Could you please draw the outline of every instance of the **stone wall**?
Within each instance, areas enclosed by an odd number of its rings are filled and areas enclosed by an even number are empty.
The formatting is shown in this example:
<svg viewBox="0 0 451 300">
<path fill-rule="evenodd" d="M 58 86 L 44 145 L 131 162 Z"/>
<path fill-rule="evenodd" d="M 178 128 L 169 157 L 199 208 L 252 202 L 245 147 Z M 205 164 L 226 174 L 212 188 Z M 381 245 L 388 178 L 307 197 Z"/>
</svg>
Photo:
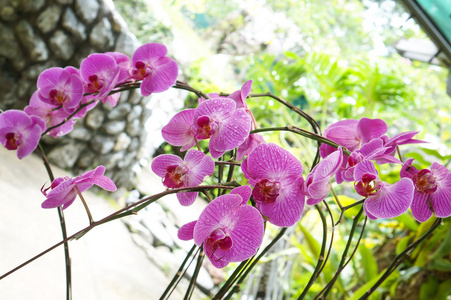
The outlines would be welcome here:
<svg viewBox="0 0 451 300">
<path fill-rule="evenodd" d="M 31 95 L 35 91 L 37 76 L 48 67 L 73 65 L 77 68 L 85 57 L 94 52 L 118 51 L 131 56 L 134 50 L 140 45 L 134 35 L 128 31 L 126 23 L 116 11 L 112 0 L 0 0 L 0 97 L 0 108 L 4 110 L 13 108 L 22 109 L 27 105 Z M 44 140 L 49 159 L 61 167 L 74 170 L 75 175 L 102 163 L 107 169 L 107 174 L 120 186 L 129 187 L 134 176 L 132 168 L 140 158 L 152 155 L 143 150 L 148 133 L 144 130 L 146 121 L 152 112 L 147 105 L 151 98 L 143 98 L 138 91 L 122 92 L 119 103 L 115 109 L 101 103 L 82 120 L 78 121 L 73 131 L 67 136 L 56 139 L 46 136 Z"/>
</svg>

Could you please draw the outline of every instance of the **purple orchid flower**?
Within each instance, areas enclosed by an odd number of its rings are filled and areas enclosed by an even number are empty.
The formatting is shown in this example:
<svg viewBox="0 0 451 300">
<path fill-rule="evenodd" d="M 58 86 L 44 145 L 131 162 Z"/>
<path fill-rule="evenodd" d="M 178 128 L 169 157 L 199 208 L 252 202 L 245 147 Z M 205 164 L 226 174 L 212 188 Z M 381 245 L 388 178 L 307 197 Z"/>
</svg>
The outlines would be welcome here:
<svg viewBox="0 0 451 300">
<path fill-rule="evenodd" d="M 61 109 L 57 109 L 52 105 L 42 101 L 37 95 L 37 91 L 35 91 L 32 96 L 30 100 L 29 105 L 24 108 L 24 110 L 28 115 L 32 116 L 36 116 L 43 120 L 46 128 L 44 130 L 59 124 L 65 121 L 62 125 L 55 128 L 49 131 L 48 134 L 56 138 L 56 137 L 64 135 L 72 131 L 75 121 L 73 118 L 66 121 L 64 120 L 70 115 Z"/>
<path fill-rule="evenodd" d="M 193 119 L 193 125 L 191 129 L 196 139 L 201 140 L 210 138 L 209 147 L 210 153 L 213 158 L 218 158 L 226 152 L 240 146 L 246 139 L 249 135 L 251 127 L 251 118 L 244 109 L 236 109 L 236 104 L 234 100 L 226 98 L 213 98 L 202 103 L 196 108 Z"/>
<path fill-rule="evenodd" d="M 42 101 L 51 105 L 55 108 L 61 105 L 65 112 L 70 113 L 79 105 L 84 93 L 83 84 L 79 76 L 70 69 L 64 69 L 57 67 L 50 68 L 42 72 L 39 76 L 37 81 L 38 95 Z"/>
<path fill-rule="evenodd" d="M 5 148 L 9 150 L 17 150 L 17 157 L 20 159 L 32 153 L 37 147 L 42 133 L 45 129 L 45 124 L 38 116 L 31 116 L 20 110 L 8 110 L 0 114 L 0 141 Z"/>
<path fill-rule="evenodd" d="M 363 118 L 359 120 L 352 119 L 339 121 L 329 126 L 324 132 L 323 136 L 337 143 L 341 146 L 346 148 L 352 152 L 360 148 L 364 144 L 385 134 L 387 130 L 387 125 L 382 119 L 373 119 Z M 324 158 L 337 149 L 327 144 L 322 144 L 320 148 L 320 154 Z"/>
<path fill-rule="evenodd" d="M 192 187 L 198 186 L 203 181 L 206 176 L 211 176 L 214 171 L 215 165 L 211 157 L 207 156 L 201 151 L 192 149 L 187 152 L 184 160 L 175 155 L 167 154 L 157 156 L 152 162 L 151 167 L 152 171 L 163 179 L 163 184 L 169 188 Z M 185 192 L 183 193 L 178 193 L 177 197 L 182 206 L 189 206 L 194 202 L 199 192 Z"/>
<path fill-rule="evenodd" d="M 330 181 L 333 176 L 338 172 L 342 164 L 343 155 L 341 147 L 339 147 L 338 150 L 330 154 L 317 165 L 316 165 L 312 171 L 307 177 L 304 186 L 304 192 L 308 198 L 306 203 L 309 205 L 315 205 L 324 200 L 331 191 L 331 186 Z"/>
<path fill-rule="evenodd" d="M 252 194 L 254 199 L 257 203 L 257 207 L 269 222 L 277 226 L 286 227 L 293 225 L 299 220 L 302 213 L 305 202 L 305 196 L 302 191 L 302 186 L 305 184 L 302 175 L 303 168 L 301 163 L 290 153 L 276 144 L 269 143 L 258 145 L 243 162 L 241 168 L 250 185 L 254 187 Z"/>
<path fill-rule="evenodd" d="M 435 162 L 431 165 L 430 169 L 425 169 L 419 170 L 412 165 L 413 159 L 409 159 L 404 164 L 399 175 L 402 177 L 411 179 L 415 187 L 415 190 L 411 207 L 412 215 L 420 222 L 425 222 L 435 213 L 436 217 L 441 218 L 445 218 L 451 216 L 451 172 L 445 167 Z"/>
<path fill-rule="evenodd" d="M 98 93 L 95 97 L 104 103 L 111 99 L 110 104 L 114 101 L 117 96 L 108 99 L 108 95 L 114 88 L 118 81 L 120 75 L 121 69 L 117 64 L 114 58 L 106 54 L 95 53 L 90 55 L 81 62 L 80 69 L 81 78 L 84 82 L 85 92 L 90 93 Z"/>
<path fill-rule="evenodd" d="M 262 136 L 256 133 L 252 134 L 250 134 L 246 140 L 245 139 L 244 143 L 239 146 L 236 153 L 236 159 L 237 161 L 241 161 L 244 157 L 248 155 L 260 144 L 265 143 L 265 142 Z"/>
<path fill-rule="evenodd" d="M 131 80 L 129 73 L 131 66 L 130 58 L 126 55 L 122 53 L 118 52 L 105 52 L 105 54 L 113 58 L 118 66 L 120 70 L 117 82 L 117 84 L 120 84 L 125 82 Z"/>
<path fill-rule="evenodd" d="M 80 193 L 83 192 L 94 185 L 94 184 L 108 191 L 115 191 L 117 188 L 113 181 L 109 177 L 104 176 L 105 168 L 104 166 L 98 166 L 98 167 L 75 178 L 65 177 L 61 177 L 57 178 L 52 182 L 50 187 L 46 189 L 41 189 L 41 191 L 47 199 L 41 204 L 42 208 L 55 208 L 61 206 L 63 210 L 70 206 L 74 201 L 78 193 L 77 187 Z M 47 192 L 50 188 L 51 190 Z"/>
<path fill-rule="evenodd" d="M 141 87 L 141 92 L 143 96 L 148 96 L 153 93 L 159 93 L 167 90 L 176 82 L 178 74 L 178 67 L 176 62 L 171 58 L 166 56 L 167 52 L 167 48 L 163 45 L 158 43 L 149 43 L 141 46 L 135 51 L 132 57 L 132 68 L 130 71 L 130 77 L 136 80 L 142 80 Z"/>
<path fill-rule="evenodd" d="M 206 207 L 197 220 L 189 223 L 181 227 L 178 233 L 179 238 L 183 240 L 189 240 L 194 238 L 195 244 L 199 246 L 203 244 L 204 251 L 213 265 L 218 268 L 222 268 L 226 266 L 231 262 L 241 262 L 255 255 L 262 242 L 264 233 L 264 224 L 263 219 L 258 210 L 251 206 L 246 204 L 249 199 L 252 189 L 248 186 L 242 186 L 232 190 L 229 194 L 221 196 L 215 199 Z"/>
<path fill-rule="evenodd" d="M 186 109 L 176 114 L 162 129 L 162 135 L 165 140 L 170 144 L 174 146 L 182 146 L 181 151 L 185 151 L 191 148 L 196 144 L 196 140 L 193 133 L 191 129 L 195 112 L 195 109 Z"/>
<path fill-rule="evenodd" d="M 354 170 L 355 188 L 357 193 L 362 196 L 366 197 L 364 204 L 364 208 L 365 212 L 370 219 L 387 218 L 397 217 L 407 211 L 412 202 L 414 191 L 414 187 L 412 181 L 407 178 L 403 178 L 394 184 L 392 185 L 382 181 L 379 178 L 378 172 L 371 161 L 366 160 L 359 163 Z"/>
<path fill-rule="evenodd" d="M 241 108 L 245 110 L 251 117 L 252 119 L 253 129 L 257 128 L 255 117 L 253 115 L 251 111 L 248 107 L 246 102 L 246 98 L 247 98 L 251 90 L 252 84 L 252 80 L 248 80 L 242 87 L 241 89 L 234 92 L 228 96 L 226 97 L 222 97 L 217 93 L 211 93 L 207 95 L 211 98 L 228 98 L 234 100 L 236 104 L 236 109 L 240 109 Z M 200 104 L 208 100 L 200 96 L 198 104 L 199 103 Z"/>
</svg>

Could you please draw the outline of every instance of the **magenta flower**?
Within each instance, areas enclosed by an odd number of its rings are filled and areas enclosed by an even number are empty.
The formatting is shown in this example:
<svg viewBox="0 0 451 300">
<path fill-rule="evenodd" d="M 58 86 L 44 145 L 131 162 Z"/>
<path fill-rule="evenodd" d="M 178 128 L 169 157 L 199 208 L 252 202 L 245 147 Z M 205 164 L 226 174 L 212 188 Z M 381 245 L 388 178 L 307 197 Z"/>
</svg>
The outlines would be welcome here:
<svg viewBox="0 0 451 300">
<path fill-rule="evenodd" d="M 257 205 L 257 207 L 269 222 L 277 226 L 286 227 L 293 225 L 299 220 L 302 213 L 305 201 L 305 196 L 302 191 L 302 187 L 304 182 L 302 175 L 303 168 L 301 163 L 289 152 L 277 145 L 270 143 L 266 144 L 261 144 L 255 148 L 243 162 L 241 168 L 250 185 L 254 187 L 252 195 Z"/>
<path fill-rule="evenodd" d="M 366 160 L 359 163 L 354 170 L 355 188 L 358 194 L 365 197 L 364 208 L 365 212 L 370 219 L 387 218 L 391 218 L 396 217 L 404 213 L 409 207 L 412 202 L 414 191 L 414 187 L 412 181 L 407 178 L 403 178 L 394 184 L 392 185 L 389 184 L 380 180 L 378 173 L 374 165 L 371 161 Z"/>
<path fill-rule="evenodd" d="M 249 155 L 258 145 L 263 143 L 265 142 L 262 136 L 256 133 L 252 134 L 250 134 L 246 140 L 245 139 L 244 143 L 239 146 L 236 153 L 236 159 L 237 161 L 241 161 L 245 156 Z"/>
<path fill-rule="evenodd" d="M 41 189 L 41 192 L 46 196 L 46 200 L 41 204 L 42 208 L 55 208 L 62 205 L 63 210 L 70 206 L 74 201 L 77 195 L 77 187 L 80 193 L 83 192 L 94 185 L 94 184 L 108 191 L 115 191 L 117 188 L 113 181 L 109 177 L 103 176 L 106 168 L 103 166 L 98 166 L 98 167 L 75 178 L 65 177 L 61 177 L 57 178 L 52 182 L 50 187 L 46 189 Z M 51 190 L 47 193 L 50 188 Z"/>
<path fill-rule="evenodd" d="M 5 148 L 9 150 L 17 150 L 17 155 L 19 159 L 29 155 L 35 150 L 39 142 L 42 133 L 45 129 L 45 123 L 38 117 L 34 116 L 30 116 L 26 113 L 20 110 L 8 110 L 0 114 L 0 141 Z"/>
<path fill-rule="evenodd" d="M 323 136 L 335 142 L 341 146 L 346 148 L 352 152 L 360 148 L 364 144 L 385 134 L 387 130 L 387 126 L 384 120 L 363 118 L 360 120 L 354 120 L 352 119 L 339 121 L 329 126 L 324 132 Z M 323 158 L 336 150 L 336 148 L 325 144 L 322 144 L 320 148 L 320 153 Z"/>
<path fill-rule="evenodd" d="M 330 154 L 317 165 L 316 165 L 312 171 L 307 177 L 304 186 L 304 192 L 308 198 L 307 199 L 307 205 L 315 205 L 324 200 L 331 191 L 331 186 L 330 181 L 333 176 L 338 172 L 342 164 L 343 155 L 341 147 L 339 147 L 338 150 Z"/>
<path fill-rule="evenodd" d="M 106 101 L 105 99 L 114 88 L 118 81 L 121 69 L 117 64 L 114 58 L 106 54 L 95 53 L 90 55 L 81 62 L 80 69 L 81 78 L 84 81 L 85 93 L 97 93 L 96 98 L 100 100 Z"/>
<path fill-rule="evenodd" d="M 445 218 L 451 216 L 451 172 L 445 167 L 435 162 L 431 165 L 430 169 L 425 169 L 419 170 L 412 165 L 413 159 L 408 159 L 402 167 L 400 174 L 402 178 L 410 178 L 415 186 L 415 190 L 411 207 L 412 215 L 420 222 L 424 222 L 430 218 L 434 212 L 437 218 Z"/>
<path fill-rule="evenodd" d="M 46 129 L 52 127 L 61 123 L 70 115 L 62 109 L 57 109 L 52 105 L 48 103 L 42 101 L 37 95 L 37 91 L 35 91 L 32 96 L 30 100 L 29 105 L 24 108 L 24 110 L 28 115 L 32 116 L 36 116 L 43 120 L 45 124 Z M 63 125 L 57 127 L 53 129 L 48 132 L 49 135 L 55 137 L 64 135 L 72 131 L 75 121 L 73 118 L 64 122 Z"/>
<path fill-rule="evenodd" d="M 264 231 L 264 224 L 263 219 L 258 210 L 251 206 L 246 204 L 251 194 L 251 188 L 248 186 L 242 186 L 232 190 L 229 194 L 221 196 L 213 200 L 204 210 L 199 217 L 198 221 L 191 222 L 181 227 L 178 233 L 179 238 L 183 240 L 189 240 L 193 238 L 196 245 L 202 245 L 207 256 L 213 265 L 218 268 L 222 268 L 226 266 L 231 262 L 240 262 L 249 258 L 255 255 L 262 242 Z"/>
<path fill-rule="evenodd" d="M 174 146 L 182 146 L 181 151 L 185 151 L 189 149 L 195 145 L 196 141 L 193 133 L 191 129 L 195 112 L 195 109 L 187 109 L 178 113 L 171 119 L 167 125 L 162 128 L 162 135 L 165 140 L 170 144 Z"/>
<path fill-rule="evenodd" d="M 37 81 L 38 95 L 42 101 L 51 105 L 55 108 L 61 106 L 67 113 L 71 113 L 74 109 L 78 107 L 83 96 L 84 89 L 83 88 L 83 84 L 78 74 L 74 74 L 71 70 L 55 67 L 43 71 L 39 76 Z"/>
<path fill-rule="evenodd" d="M 126 55 L 122 53 L 118 52 L 106 52 L 105 54 L 113 58 L 118 66 L 120 70 L 117 82 L 117 84 L 120 84 L 125 82 L 131 80 L 129 73 L 131 66 L 130 58 Z"/>
<path fill-rule="evenodd" d="M 157 156 L 152 162 L 151 167 L 152 171 L 163 179 L 163 184 L 169 188 L 192 187 L 197 186 L 203 182 L 205 176 L 211 176 L 214 171 L 215 165 L 211 157 L 207 156 L 201 151 L 192 149 L 187 152 L 184 160 L 175 155 L 167 154 Z M 182 206 L 186 206 L 191 205 L 195 200 L 199 192 L 185 192 L 183 193 L 178 193 L 177 197 Z"/>
<path fill-rule="evenodd" d="M 236 109 L 236 104 L 234 100 L 226 98 L 213 98 L 201 103 L 196 109 L 194 114 L 192 130 L 194 135 L 197 140 L 207 139 L 210 138 L 209 147 L 210 153 L 213 158 L 218 158 L 226 152 L 240 146 L 246 139 L 249 135 L 251 124 L 251 118 L 244 109 Z"/>
<path fill-rule="evenodd" d="M 177 81 L 178 71 L 177 63 L 171 58 L 166 56 L 167 52 L 167 48 L 163 45 L 158 43 L 149 43 L 143 45 L 136 50 L 132 57 L 132 68 L 130 71 L 130 77 L 136 80 L 142 80 L 141 87 L 141 92 L 143 96 L 148 96 L 152 93 L 159 93 L 167 90 Z"/>
</svg>

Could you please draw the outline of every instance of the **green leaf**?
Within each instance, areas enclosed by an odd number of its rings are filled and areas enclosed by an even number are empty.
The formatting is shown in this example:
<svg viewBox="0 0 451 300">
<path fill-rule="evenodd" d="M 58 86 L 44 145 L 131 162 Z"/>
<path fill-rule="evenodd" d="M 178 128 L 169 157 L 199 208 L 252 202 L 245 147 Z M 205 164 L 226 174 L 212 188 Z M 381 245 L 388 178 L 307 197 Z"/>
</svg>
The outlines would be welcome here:
<svg viewBox="0 0 451 300">
<path fill-rule="evenodd" d="M 378 269 L 376 260 L 370 249 L 363 243 L 361 243 L 358 248 L 361 258 L 361 264 L 363 268 L 364 272 L 364 277 L 366 283 L 378 275 Z"/>
<path fill-rule="evenodd" d="M 355 291 L 353 295 L 349 300 L 357 300 L 365 294 L 379 279 L 384 274 L 385 270 L 385 268 L 380 274 L 372 279 Z M 390 282 L 395 279 L 399 277 L 399 273 L 395 270 L 393 273 L 389 275 L 386 279 L 381 285 L 381 286 L 385 286 Z M 376 295 L 379 293 L 376 291 L 372 293 L 372 295 Z"/>
<path fill-rule="evenodd" d="M 407 248 L 407 247 L 409 243 L 412 238 L 412 236 L 411 235 L 400 238 L 396 246 L 396 255 L 398 255 Z"/>
<path fill-rule="evenodd" d="M 449 224 L 448 223 L 447 228 L 443 241 L 439 247 L 430 257 L 430 259 L 441 258 L 446 255 L 448 255 L 451 251 L 451 225 Z"/>
<path fill-rule="evenodd" d="M 451 279 L 449 279 L 439 285 L 438 288 L 437 292 L 434 298 L 434 300 L 440 300 L 447 299 L 448 297 L 451 293 Z"/>
<path fill-rule="evenodd" d="M 316 240 L 309 232 L 305 227 L 300 224 L 299 223 L 299 227 L 304 235 L 305 238 L 309 247 L 309 249 L 314 257 L 318 257 L 319 255 L 321 246 L 320 245 Z"/>
<path fill-rule="evenodd" d="M 420 290 L 420 294 L 419 299 L 421 300 L 425 300 L 434 299 L 431 297 L 435 296 L 438 286 L 438 282 L 435 276 L 429 276 L 426 281 L 426 282 L 423 283 Z"/>
<path fill-rule="evenodd" d="M 428 267 L 430 270 L 434 270 L 446 272 L 450 272 L 451 270 L 451 263 L 449 260 L 441 259 L 434 259 L 429 263 Z"/>
</svg>

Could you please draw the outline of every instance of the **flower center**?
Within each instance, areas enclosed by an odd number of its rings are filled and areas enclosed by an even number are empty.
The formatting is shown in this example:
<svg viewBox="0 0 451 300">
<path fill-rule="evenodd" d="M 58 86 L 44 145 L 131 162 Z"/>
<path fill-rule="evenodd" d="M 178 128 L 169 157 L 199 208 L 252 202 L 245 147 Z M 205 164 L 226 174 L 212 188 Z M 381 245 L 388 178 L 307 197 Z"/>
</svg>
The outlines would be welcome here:
<svg viewBox="0 0 451 300">
<path fill-rule="evenodd" d="M 200 117 L 199 117 L 196 122 L 197 126 L 198 126 L 196 136 L 197 139 L 205 139 L 209 138 L 217 131 L 218 127 L 217 123 L 211 119 L 211 118 L 205 115 Z"/>
<path fill-rule="evenodd" d="M 413 177 L 413 179 L 416 189 L 420 192 L 430 194 L 434 193 L 437 190 L 438 186 L 436 180 L 436 179 L 431 171 L 427 169 L 423 169 L 417 174 Z"/>
<path fill-rule="evenodd" d="M 218 249 L 220 249 L 224 251 L 229 251 L 233 246 L 233 242 L 230 236 L 222 229 L 215 229 L 210 235 L 207 239 L 206 242 L 206 246 L 207 254 L 208 256 L 213 258 L 213 256 Z M 220 260 L 222 258 L 215 258 L 216 260 Z"/>
<path fill-rule="evenodd" d="M 253 190 L 252 195 L 257 203 L 264 203 L 271 204 L 275 202 L 279 194 L 281 187 L 281 186 L 280 182 L 275 181 L 271 181 L 267 179 L 262 180 L 256 184 Z"/>
<path fill-rule="evenodd" d="M 362 176 L 362 180 L 356 183 L 355 186 L 356 192 L 360 195 L 366 197 L 378 194 L 383 186 L 382 181 L 378 180 L 376 175 L 367 173 Z"/>
<path fill-rule="evenodd" d="M 49 92 L 49 96 L 51 100 L 52 104 L 56 105 L 60 105 L 64 103 L 68 98 L 64 90 L 59 90 L 53 89 Z"/>
<path fill-rule="evenodd" d="M 19 147 L 20 143 L 20 137 L 15 135 L 14 133 L 10 132 L 5 135 L 6 141 L 5 148 L 9 150 L 15 150 Z"/>
<path fill-rule="evenodd" d="M 135 69 L 134 67 L 131 71 L 131 77 L 136 80 L 141 80 L 148 76 L 152 73 L 152 69 L 151 66 L 147 66 L 144 62 L 140 61 L 137 61 L 135 64 Z"/>
<path fill-rule="evenodd" d="M 92 93 L 94 93 L 100 90 L 104 85 L 104 80 L 100 78 L 96 75 L 90 75 L 88 78 L 89 82 L 90 81 L 87 85 L 87 92 Z"/>
<path fill-rule="evenodd" d="M 184 183 L 186 179 L 186 175 L 188 171 L 188 167 L 184 166 L 175 165 L 171 165 L 167 167 L 167 172 L 163 180 L 163 183 L 166 187 L 171 188 L 178 188 L 184 186 Z"/>
</svg>

